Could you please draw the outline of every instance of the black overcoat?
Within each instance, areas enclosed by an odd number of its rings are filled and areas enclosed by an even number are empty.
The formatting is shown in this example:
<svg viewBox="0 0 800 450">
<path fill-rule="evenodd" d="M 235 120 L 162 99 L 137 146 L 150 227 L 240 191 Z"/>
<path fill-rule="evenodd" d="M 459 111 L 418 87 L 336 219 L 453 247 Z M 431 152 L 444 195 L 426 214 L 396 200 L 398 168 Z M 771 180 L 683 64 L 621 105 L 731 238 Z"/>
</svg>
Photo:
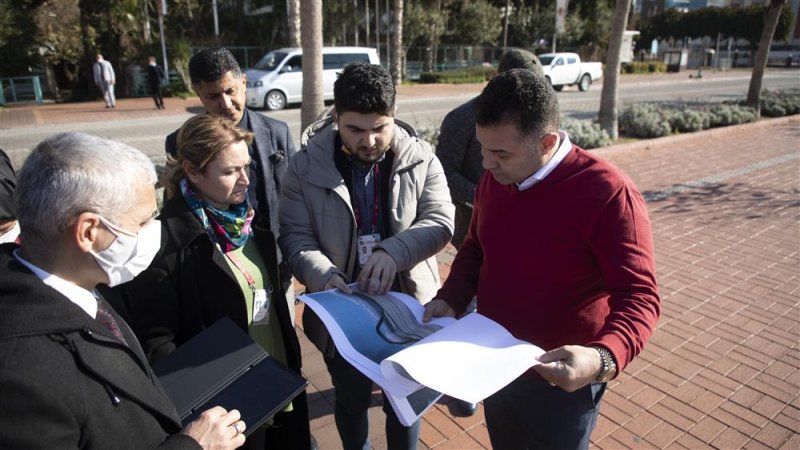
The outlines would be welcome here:
<svg viewBox="0 0 800 450">
<path fill-rule="evenodd" d="M 12 256 L 16 244 L 2 244 L 0 248 L 0 449 L 51 449 L 79 448 L 94 449 L 144 449 L 148 448 L 199 449 L 198 443 L 184 434 L 177 434 L 182 428 L 174 407 L 151 370 L 133 333 L 113 311 L 128 346 L 115 339 L 109 330 L 56 290 L 46 285 L 33 273 Z"/>
</svg>

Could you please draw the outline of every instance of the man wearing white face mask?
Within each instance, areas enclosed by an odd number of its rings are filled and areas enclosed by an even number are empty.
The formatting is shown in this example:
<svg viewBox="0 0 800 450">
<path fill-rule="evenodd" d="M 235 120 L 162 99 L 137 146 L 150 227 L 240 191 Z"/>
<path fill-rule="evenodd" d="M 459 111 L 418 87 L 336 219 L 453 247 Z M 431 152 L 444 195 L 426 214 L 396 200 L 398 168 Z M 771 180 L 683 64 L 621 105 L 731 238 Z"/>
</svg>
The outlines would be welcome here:
<svg viewBox="0 0 800 450">
<path fill-rule="evenodd" d="M 44 140 L 34 150 L 19 173 L 14 204 L 22 232 L 21 244 L 0 244 L 0 421 L 0 448 L 114 448 L 135 442 L 137 448 L 195 449 L 200 448 L 234 449 L 244 444 L 244 425 L 238 412 L 216 407 L 204 412 L 199 419 L 183 428 L 176 411 L 153 374 L 132 331 L 96 291 L 97 284 L 115 285 L 131 280 L 149 265 L 160 246 L 160 225 L 155 219 L 155 172 L 149 158 L 130 146 L 79 133 L 63 133 Z"/>
</svg>

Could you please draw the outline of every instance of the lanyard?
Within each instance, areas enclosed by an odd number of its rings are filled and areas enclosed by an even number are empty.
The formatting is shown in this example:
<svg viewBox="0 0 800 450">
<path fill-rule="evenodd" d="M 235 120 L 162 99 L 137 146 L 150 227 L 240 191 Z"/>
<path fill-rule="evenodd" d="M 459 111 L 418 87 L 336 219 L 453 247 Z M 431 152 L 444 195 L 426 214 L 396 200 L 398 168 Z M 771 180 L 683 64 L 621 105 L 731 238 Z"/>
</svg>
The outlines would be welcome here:
<svg viewBox="0 0 800 450">
<path fill-rule="evenodd" d="M 378 222 L 379 200 L 379 167 L 377 163 L 375 163 L 372 170 L 373 178 L 374 204 L 372 222 L 372 232 L 374 232 Z M 357 201 L 352 201 L 357 228 L 359 236 L 364 229 L 362 216 Z"/>
<path fill-rule="evenodd" d="M 245 278 L 251 290 L 255 293 L 256 289 L 255 284 L 255 280 L 251 273 L 245 269 L 243 265 L 239 259 L 232 250 L 231 252 L 224 253 L 229 259 L 237 268 L 241 272 Z"/>
</svg>

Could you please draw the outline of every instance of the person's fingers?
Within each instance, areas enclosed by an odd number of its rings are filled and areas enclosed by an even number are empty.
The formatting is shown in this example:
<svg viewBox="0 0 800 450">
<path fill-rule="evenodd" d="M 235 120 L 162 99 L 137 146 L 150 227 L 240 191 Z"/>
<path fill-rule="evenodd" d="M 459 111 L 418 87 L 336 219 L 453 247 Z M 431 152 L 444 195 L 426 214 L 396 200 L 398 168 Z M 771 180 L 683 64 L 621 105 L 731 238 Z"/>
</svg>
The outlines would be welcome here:
<svg viewBox="0 0 800 450">
<path fill-rule="evenodd" d="M 235 423 L 239 421 L 241 419 L 241 415 L 239 411 L 235 409 L 231 409 L 233 410 L 228 411 L 226 416 L 224 418 L 223 424 L 227 426 L 231 426 Z"/>
</svg>

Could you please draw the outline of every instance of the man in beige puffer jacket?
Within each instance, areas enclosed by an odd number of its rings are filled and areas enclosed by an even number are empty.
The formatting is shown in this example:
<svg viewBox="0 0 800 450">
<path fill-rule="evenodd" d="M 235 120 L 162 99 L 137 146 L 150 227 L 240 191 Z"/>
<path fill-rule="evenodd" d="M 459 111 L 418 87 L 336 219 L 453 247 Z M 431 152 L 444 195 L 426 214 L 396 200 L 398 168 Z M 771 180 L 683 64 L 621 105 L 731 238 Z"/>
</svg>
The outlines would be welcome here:
<svg viewBox="0 0 800 450">
<path fill-rule="evenodd" d="M 362 289 L 375 294 L 395 290 L 411 295 L 424 304 L 436 293 L 440 282 L 435 255 L 452 239 L 454 210 L 442 167 L 431 146 L 417 137 L 413 128 L 395 119 L 395 88 L 387 71 L 378 65 L 355 63 L 346 67 L 334 85 L 334 112 L 306 129 L 301 151 L 292 158 L 283 182 L 280 206 L 280 246 L 295 276 L 312 292 L 336 288 L 350 293 L 348 283 L 359 282 Z M 306 307 L 303 319 L 305 333 L 323 353 L 336 390 L 335 420 L 345 449 L 361 449 L 368 444 L 367 408 L 370 404 L 372 381 L 355 369 L 339 355 L 319 318 Z M 417 445 L 420 423 L 405 427 L 400 424 L 389 404 L 385 400 L 387 443 L 389 449 L 414 449 Z"/>
</svg>

